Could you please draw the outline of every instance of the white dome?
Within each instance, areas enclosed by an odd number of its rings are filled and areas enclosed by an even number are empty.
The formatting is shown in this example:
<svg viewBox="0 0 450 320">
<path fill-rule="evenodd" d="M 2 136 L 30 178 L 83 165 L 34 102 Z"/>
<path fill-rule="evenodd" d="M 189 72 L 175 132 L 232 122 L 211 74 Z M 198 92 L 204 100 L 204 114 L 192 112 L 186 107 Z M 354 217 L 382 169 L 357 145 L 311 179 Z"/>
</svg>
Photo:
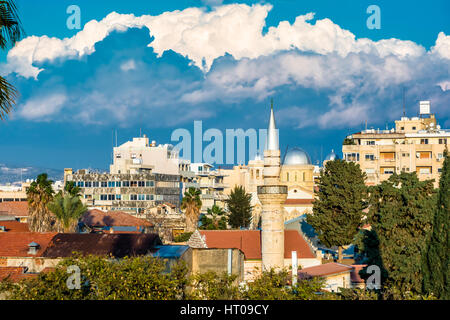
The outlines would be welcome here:
<svg viewBox="0 0 450 320">
<path fill-rule="evenodd" d="M 295 147 L 289 150 L 286 155 L 284 161 L 283 165 L 309 165 L 311 164 L 311 160 L 307 152 L 300 148 Z"/>
<path fill-rule="evenodd" d="M 332 149 L 331 153 L 326 156 L 325 160 L 328 160 L 333 161 L 340 158 L 339 157 L 336 153 L 335 153 L 333 149 Z"/>
</svg>

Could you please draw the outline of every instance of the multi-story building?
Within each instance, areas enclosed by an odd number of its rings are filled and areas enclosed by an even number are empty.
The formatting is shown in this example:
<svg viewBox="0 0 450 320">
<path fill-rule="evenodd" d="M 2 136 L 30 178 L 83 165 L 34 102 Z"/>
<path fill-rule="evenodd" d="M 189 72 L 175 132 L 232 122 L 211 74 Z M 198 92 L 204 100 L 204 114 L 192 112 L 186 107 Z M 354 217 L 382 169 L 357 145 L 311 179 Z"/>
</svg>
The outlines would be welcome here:
<svg viewBox="0 0 450 320">
<path fill-rule="evenodd" d="M 225 201 L 227 197 L 224 193 L 224 191 L 227 186 L 224 182 L 224 175 L 221 170 L 214 170 L 212 165 L 205 163 L 193 163 L 189 165 L 194 175 L 190 182 L 184 184 L 184 188 L 191 187 L 200 189 L 201 193 L 202 207 L 201 212 L 206 213 L 208 208 L 211 208 L 214 204 L 224 209 L 225 205 Z"/>
<path fill-rule="evenodd" d="M 167 202 L 179 207 L 180 205 L 180 177 L 177 175 L 161 174 L 153 173 L 149 170 L 137 173 L 97 173 L 86 170 L 79 170 L 73 174 L 72 169 L 65 169 L 64 176 L 66 181 L 73 181 L 81 190 L 83 202 L 90 208 L 96 208 L 104 210 L 118 210 L 137 215 L 144 214 L 145 210 Z"/>
<path fill-rule="evenodd" d="M 430 101 L 421 101 L 419 116 L 410 118 L 404 117 L 395 121 L 395 127 L 389 130 L 369 129 L 347 136 L 342 147 L 344 160 L 357 162 L 360 166 L 362 171 L 367 174 L 366 184 L 375 185 L 389 178 L 391 174 L 403 172 L 416 172 L 420 180 L 434 179 L 436 188 L 438 186 L 440 174 L 442 167 L 444 151 L 450 139 L 450 130 L 441 128 L 438 124 L 434 114 L 430 114 Z"/>
</svg>

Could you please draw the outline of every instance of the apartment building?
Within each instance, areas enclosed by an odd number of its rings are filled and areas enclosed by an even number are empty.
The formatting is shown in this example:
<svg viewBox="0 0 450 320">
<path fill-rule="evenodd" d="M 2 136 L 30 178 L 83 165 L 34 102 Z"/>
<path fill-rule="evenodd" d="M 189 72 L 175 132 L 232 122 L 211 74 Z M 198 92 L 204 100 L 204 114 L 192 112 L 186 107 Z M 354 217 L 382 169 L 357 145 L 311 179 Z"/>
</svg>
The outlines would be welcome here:
<svg viewBox="0 0 450 320">
<path fill-rule="evenodd" d="M 82 195 L 82 201 L 90 208 L 95 208 L 108 211 L 118 210 L 137 215 L 144 214 L 145 210 L 167 202 L 179 207 L 180 205 L 180 179 L 178 175 L 161 174 L 153 173 L 149 170 L 144 171 L 131 174 L 127 173 L 98 173 L 83 169 L 73 173 L 71 168 L 66 168 L 64 174 L 65 181 L 72 181 L 80 188 Z"/>
<path fill-rule="evenodd" d="M 441 128 L 434 114 L 430 112 L 430 101 L 420 101 L 419 116 L 410 118 L 404 117 L 395 121 L 395 127 L 389 130 L 369 129 L 347 136 L 342 147 L 344 160 L 357 162 L 367 175 L 366 185 L 375 185 L 389 178 L 390 174 L 404 172 L 416 172 L 420 180 L 435 179 L 435 187 L 438 186 L 440 174 L 442 167 L 444 151 L 450 140 L 450 130 Z"/>
</svg>

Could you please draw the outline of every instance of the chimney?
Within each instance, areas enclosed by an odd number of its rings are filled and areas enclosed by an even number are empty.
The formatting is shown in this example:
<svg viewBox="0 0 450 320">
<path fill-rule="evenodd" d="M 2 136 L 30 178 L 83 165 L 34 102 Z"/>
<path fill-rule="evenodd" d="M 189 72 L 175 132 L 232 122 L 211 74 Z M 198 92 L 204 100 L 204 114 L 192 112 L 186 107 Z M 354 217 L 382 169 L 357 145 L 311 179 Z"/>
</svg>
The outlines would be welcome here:
<svg viewBox="0 0 450 320">
<path fill-rule="evenodd" d="M 28 249 L 28 254 L 36 255 L 38 250 L 40 246 L 40 245 L 34 242 L 30 242 L 32 243 L 28 244 L 29 250 Z"/>
</svg>

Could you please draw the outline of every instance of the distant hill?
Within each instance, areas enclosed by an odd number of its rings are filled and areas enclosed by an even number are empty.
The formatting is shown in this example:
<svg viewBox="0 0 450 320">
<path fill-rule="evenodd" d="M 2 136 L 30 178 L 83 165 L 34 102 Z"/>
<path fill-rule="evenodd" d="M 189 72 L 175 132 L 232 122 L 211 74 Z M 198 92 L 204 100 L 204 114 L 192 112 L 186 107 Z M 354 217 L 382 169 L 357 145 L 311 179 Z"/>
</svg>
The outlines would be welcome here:
<svg viewBox="0 0 450 320">
<path fill-rule="evenodd" d="M 25 181 L 28 179 L 35 179 L 39 174 L 43 173 L 47 173 L 50 179 L 55 181 L 58 180 L 63 180 L 63 170 L 54 169 L 38 167 L 30 166 L 26 166 L 22 167 L 18 166 L 8 165 L 0 163 L 0 185 L 11 184 L 16 185 L 20 185 L 20 181 Z"/>
</svg>

